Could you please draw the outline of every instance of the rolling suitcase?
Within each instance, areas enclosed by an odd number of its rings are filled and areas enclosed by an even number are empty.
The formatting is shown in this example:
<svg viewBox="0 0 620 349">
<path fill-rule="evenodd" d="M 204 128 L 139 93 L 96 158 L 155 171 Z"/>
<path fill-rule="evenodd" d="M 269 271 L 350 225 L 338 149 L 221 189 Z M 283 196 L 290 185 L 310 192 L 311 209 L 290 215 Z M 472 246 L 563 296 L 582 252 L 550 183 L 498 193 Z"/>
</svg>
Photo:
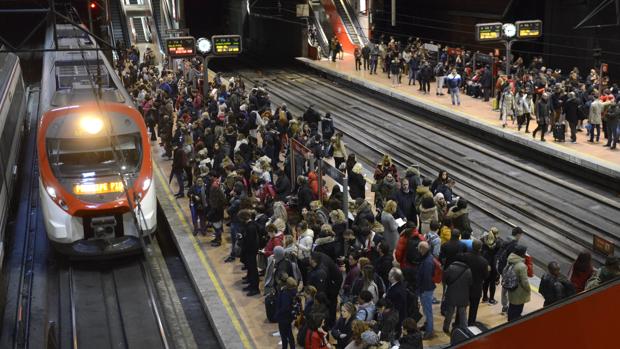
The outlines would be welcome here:
<svg viewBox="0 0 620 349">
<path fill-rule="evenodd" d="M 470 326 L 466 328 L 462 328 L 456 327 L 452 330 L 450 338 L 450 345 L 455 345 L 463 342 L 488 330 L 486 326 L 478 322 L 476 322 L 475 326 Z"/>
<path fill-rule="evenodd" d="M 553 128 L 553 134 L 554 140 L 561 142 L 565 142 L 565 136 L 566 128 L 564 123 L 556 123 Z"/>
</svg>

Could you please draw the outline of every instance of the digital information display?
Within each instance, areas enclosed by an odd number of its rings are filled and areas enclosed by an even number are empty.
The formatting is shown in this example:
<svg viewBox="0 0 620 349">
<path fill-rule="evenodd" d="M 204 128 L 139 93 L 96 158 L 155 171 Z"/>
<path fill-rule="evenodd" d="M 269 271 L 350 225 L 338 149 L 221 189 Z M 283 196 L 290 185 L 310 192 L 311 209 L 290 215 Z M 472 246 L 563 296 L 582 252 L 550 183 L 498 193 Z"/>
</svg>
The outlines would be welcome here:
<svg viewBox="0 0 620 349">
<path fill-rule="evenodd" d="M 119 181 L 120 182 L 91 183 L 93 184 L 76 184 L 73 189 L 74 193 L 78 195 L 91 195 L 122 192 L 124 191 L 123 183 Z"/>
<path fill-rule="evenodd" d="M 196 45 L 194 37 L 180 37 L 176 38 L 170 38 L 166 40 L 166 47 L 167 55 L 173 58 L 193 57 L 196 53 Z"/>
<path fill-rule="evenodd" d="M 530 21 L 520 21 L 514 22 L 517 30 L 517 38 L 536 38 L 542 35 L 542 20 L 532 20 Z"/>
<path fill-rule="evenodd" d="M 212 37 L 213 54 L 217 56 L 232 56 L 240 54 L 242 51 L 242 42 L 240 35 L 218 35 Z"/>
<path fill-rule="evenodd" d="M 494 41 L 501 40 L 502 36 L 501 34 L 502 28 L 502 23 L 496 22 L 498 23 L 484 23 L 476 25 L 476 39 L 479 41 Z"/>
</svg>

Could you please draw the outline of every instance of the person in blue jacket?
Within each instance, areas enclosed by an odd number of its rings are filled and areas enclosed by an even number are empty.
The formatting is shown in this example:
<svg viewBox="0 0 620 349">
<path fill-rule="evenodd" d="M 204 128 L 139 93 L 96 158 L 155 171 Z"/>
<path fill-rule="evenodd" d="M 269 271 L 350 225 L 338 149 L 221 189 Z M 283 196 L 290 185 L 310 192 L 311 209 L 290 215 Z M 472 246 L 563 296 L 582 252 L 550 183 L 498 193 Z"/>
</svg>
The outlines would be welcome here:
<svg viewBox="0 0 620 349">
<path fill-rule="evenodd" d="M 285 286 L 278 293 L 276 300 L 276 308 L 275 319 L 278 323 L 278 327 L 282 343 L 282 349 L 286 349 L 289 347 L 293 349 L 295 348 L 295 338 L 292 331 L 292 323 L 294 319 L 295 301 L 297 294 L 297 289 L 298 285 L 296 280 L 292 277 L 287 277 Z"/>
<path fill-rule="evenodd" d="M 462 79 L 454 67 L 451 72 L 445 79 L 447 83 L 450 95 L 451 95 L 453 105 L 460 105 L 459 89 L 461 85 Z"/>
</svg>

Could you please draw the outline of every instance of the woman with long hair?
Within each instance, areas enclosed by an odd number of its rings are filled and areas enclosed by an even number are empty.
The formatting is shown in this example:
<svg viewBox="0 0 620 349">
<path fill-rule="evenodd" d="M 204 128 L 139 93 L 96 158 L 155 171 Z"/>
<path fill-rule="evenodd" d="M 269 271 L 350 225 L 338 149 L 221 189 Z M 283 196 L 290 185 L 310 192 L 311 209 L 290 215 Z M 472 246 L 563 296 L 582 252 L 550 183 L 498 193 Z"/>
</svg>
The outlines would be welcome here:
<svg viewBox="0 0 620 349">
<path fill-rule="evenodd" d="M 362 334 L 369 329 L 369 325 L 365 322 L 360 320 L 353 320 L 351 328 L 352 329 L 351 342 L 344 349 L 360 349 L 365 348 L 365 344 L 362 338 Z"/>
<path fill-rule="evenodd" d="M 587 280 L 591 277 L 593 273 L 592 258 L 590 253 L 586 251 L 579 253 L 579 254 L 576 260 L 573 264 L 569 275 L 571 281 L 575 287 L 577 293 L 584 291 Z"/>
</svg>

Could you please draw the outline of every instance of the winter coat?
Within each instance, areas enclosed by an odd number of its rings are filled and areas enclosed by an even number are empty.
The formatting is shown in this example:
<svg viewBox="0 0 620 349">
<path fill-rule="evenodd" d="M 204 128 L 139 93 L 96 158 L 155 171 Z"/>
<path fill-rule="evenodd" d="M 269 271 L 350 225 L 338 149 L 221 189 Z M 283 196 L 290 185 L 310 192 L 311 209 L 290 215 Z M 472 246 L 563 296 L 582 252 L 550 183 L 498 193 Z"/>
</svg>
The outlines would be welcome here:
<svg viewBox="0 0 620 349">
<path fill-rule="evenodd" d="M 314 237 L 314 232 L 310 229 L 308 229 L 302 233 L 298 240 L 297 245 L 299 253 L 299 259 L 305 259 L 310 258 L 310 254 L 311 254 Z"/>
<path fill-rule="evenodd" d="M 289 195 L 291 190 L 291 184 L 289 178 L 285 175 L 283 175 L 278 177 L 275 184 L 275 189 L 277 197 L 277 198 L 282 199 Z"/>
<path fill-rule="evenodd" d="M 462 233 L 467 232 L 471 233 L 472 231 L 468 215 L 468 208 L 463 209 L 456 211 L 456 206 L 452 206 L 445 217 L 452 219 L 453 227 L 457 229 Z"/>
<path fill-rule="evenodd" d="M 514 114 L 515 104 L 515 98 L 513 94 L 509 92 L 506 92 L 502 94 L 502 96 L 501 111 L 502 115 L 511 116 L 515 115 Z"/>
<path fill-rule="evenodd" d="M 380 340 L 386 342 L 390 343 L 397 338 L 395 338 L 397 328 L 400 324 L 399 317 L 398 308 L 394 307 L 396 308 L 383 312 L 382 314 L 378 314 L 378 319 L 376 324 L 374 328 L 374 332 L 381 333 Z"/>
<path fill-rule="evenodd" d="M 243 237 L 241 241 L 241 246 L 242 254 L 246 259 L 255 258 L 258 251 L 258 227 L 255 221 L 251 221 L 247 223 L 242 223 L 241 229 Z"/>
<path fill-rule="evenodd" d="M 349 178 L 348 177 L 349 193 L 352 199 L 365 198 L 365 180 L 362 174 L 355 173 L 351 170 L 348 174 Z"/>
<path fill-rule="evenodd" d="M 531 296 L 531 292 L 530 285 L 528 280 L 527 271 L 527 267 L 525 263 L 525 259 L 521 257 L 514 253 L 511 253 L 508 257 L 508 265 L 514 265 L 514 271 L 517 276 L 518 282 L 518 286 L 515 290 L 508 291 L 508 297 L 509 303 L 515 305 L 519 305 L 524 304 L 530 301 Z"/>
<path fill-rule="evenodd" d="M 546 125 L 550 123 L 550 103 L 549 101 L 545 101 L 541 98 L 536 104 L 536 119 L 538 124 L 544 124 Z"/>
<path fill-rule="evenodd" d="M 394 309 L 397 309 L 399 313 L 399 319 L 398 324 L 401 324 L 403 320 L 407 317 L 407 294 L 406 287 L 405 283 L 401 281 L 394 284 L 389 287 L 386 293 L 385 298 L 391 301 L 394 306 Z"/>
<path fill-rule="evenodd" d="M 343 246 L 341 242 L 337 240 L 333 236 L 330 236 L 317 239 L 315 243 L 314 251 L 324 253 L 334 260 L 337 260 L 337 258 L 344 255 Z"/>
<path fill-rule="evenodd" d="M 409 333 L 405 336 L 402 336 L 399 340 L 399 345 L 400 343 L 399 349 L 423 349 L 423 342 L 421 332 L 416 332 L 414 333 Z"/>
<path fill-rule="evenodd" d="M 318 293 L 327 291 L 327 274 L 323 268 L 319 265 L 309 271 L 307 277 L 307 281 L 308 285 L 315 287 Z"/>
<path fill-rule="evenodd" d="M 393 215 L 382 210 L 381 217 L 381 222 L 384 228 L 383 236 L 391 251 L 395 250 L 399 235 L 398 230 L 398 226 Z"/>
<path fill-rule="evenodd" d="M 351 316 L 348 320 L 342 317 L 338 318 L 331 331 L 332 335 L 337 341 L 337 348 L 345 348 L 347 344 L 351 341 L 352 331 L 352 323 L 355 319 L 355 314 L 351 314 Z"/>
<path fill-rule="evenodd" d="M 459 241 L 461 240 L 456 239 L 452 239 L 447 242 L 441 246 L 440 257 L 444 270 L 448 268 L 456 259 L 458 254 L 466 252 L 466 246 Z"/>
<path fill-rule="evenodd" d="M 398 217 L 405 218 L 409 221 L 416 221 L 416 215 L 417 215 L 415 203 L 416 201 L 416 193 L 410 189 L 406 194 L 402 189 L 397 192 L 395 196 L 395 200 L 397 203 L 397 211 Z"/>
<path fill-rule="evenodd" d="M 421 241 L 425 241 L 424 236 L 419 233 L 417 229 L 409 229 L 402 232 L 399 238 L 394 255 L 397 261 L 401 266 L 401 270 L 410 265 L 407 261 L 407 255 L 406 257 L 408 241 L 411 236 L 417 235 Z"/>
<path fill-rule="evenodd" d="M 433 198 L 433 195 L 429 187 L 422 186 L 418 186 L 416 189 L 416 199 L 415 197 L 416 204 L 416 208 L 419 209 L 422 201 L 425 197 L 428 197 Z"/>
<path fill-rule="evenodd" d="M 303 184 L 299 189 L 297 196 L 298 200 L 297 199 L 297 204 L 299 209 L 305 208 L 310 209 L 310 202 L 314 199 L 312 191 L 308 184 Z"/>
<path fill-rule="evenodd" d="M 420 219 L 421 227 L 420 232 L 424 234 L 430 230 L 430 224 L 432 220 L 438 220 L 438 217 L 436 207 L 432 206 L 434 207 L 429 208 L 425 208 L 421 207 L 420 210 Z"/>
<path fill-rule="evenodd" d="M 418 267 L 416 271 L 416 284 L 418 293 L 421 294 L 422 292 L 431 291 L 435 289 L 435 284 L 432 279 L 433 277 L 435 266 L 432 254 L 431 253 L 427 253 L 422 260 Z"/>
<path fill-rule="evenodd" d="M 472 252 L 467 252 L 456 258 L 468 265 L 471 271 L 472 275 L 472 284 L 470 290 L 470 295 L 472 298 L 481 297 L 482 295 L 482 284 L 484 280 L 486 280 L 489 274 L 489 264 L 485 258 L 479 254 Z"/>
<path fill-rule="evenodd" d="M 455 261 L 444 271 L 443 278 L 443 282 L 446 284 L 445 299 L 446 304 L 459 307 L 464 307 L 469 305 L 470 289 L 473 282 L 472 273 L 467 264 L 459 261 Z"/>
<path fill-rule="evenodd" d="M 544 306 L 548 306 L 569 296 L 575 293 L 575 289 L 571 282 L 567 278 L 562 275 L 560 275 L 557 277 L 547 273 L 541 279 L 539 287 L 539 293 L 545 298 Z"/>
<path fill-rule="evenodd" d="M 374 269 L 376 274 L 382 279 L 384 284 L 389 284 L 389 280 L 388 277 L 389 273 L 393 266 L 394 259 L 391 253 L 380 257 L 373 262 Z"/>
<path fill-rule="evenodd" d="M 279 292 L 276 299 L 276 307 L 275 320 L 280 323 L 288 323 L 290 324 L 293 320 L 293 310 L 294 300 L 297 293 L 295 289 L 286 289 Z"/>
<path fill-rule="evenodd" d="M 564 103 L 563 108 L 566 115 L 566 120 L 571 123 L 577 123 L 579 119 L 579 112 L 578 114 L 579 106 L 579 101 L 575 98 L 570 98 Z"/>
<path fill-rule="evenodd" d="M 588 118 L 589 123 L 594 125 L 598 125 L 602 123 L 602 114 L 604 110 L 606 105 L 608 105 L 612 103 L 611 101 L 607 101 L 603 102 L 599 99 L 595 99 L 597 100 L 593 101 L 590 107 Z"/>
</svg>

